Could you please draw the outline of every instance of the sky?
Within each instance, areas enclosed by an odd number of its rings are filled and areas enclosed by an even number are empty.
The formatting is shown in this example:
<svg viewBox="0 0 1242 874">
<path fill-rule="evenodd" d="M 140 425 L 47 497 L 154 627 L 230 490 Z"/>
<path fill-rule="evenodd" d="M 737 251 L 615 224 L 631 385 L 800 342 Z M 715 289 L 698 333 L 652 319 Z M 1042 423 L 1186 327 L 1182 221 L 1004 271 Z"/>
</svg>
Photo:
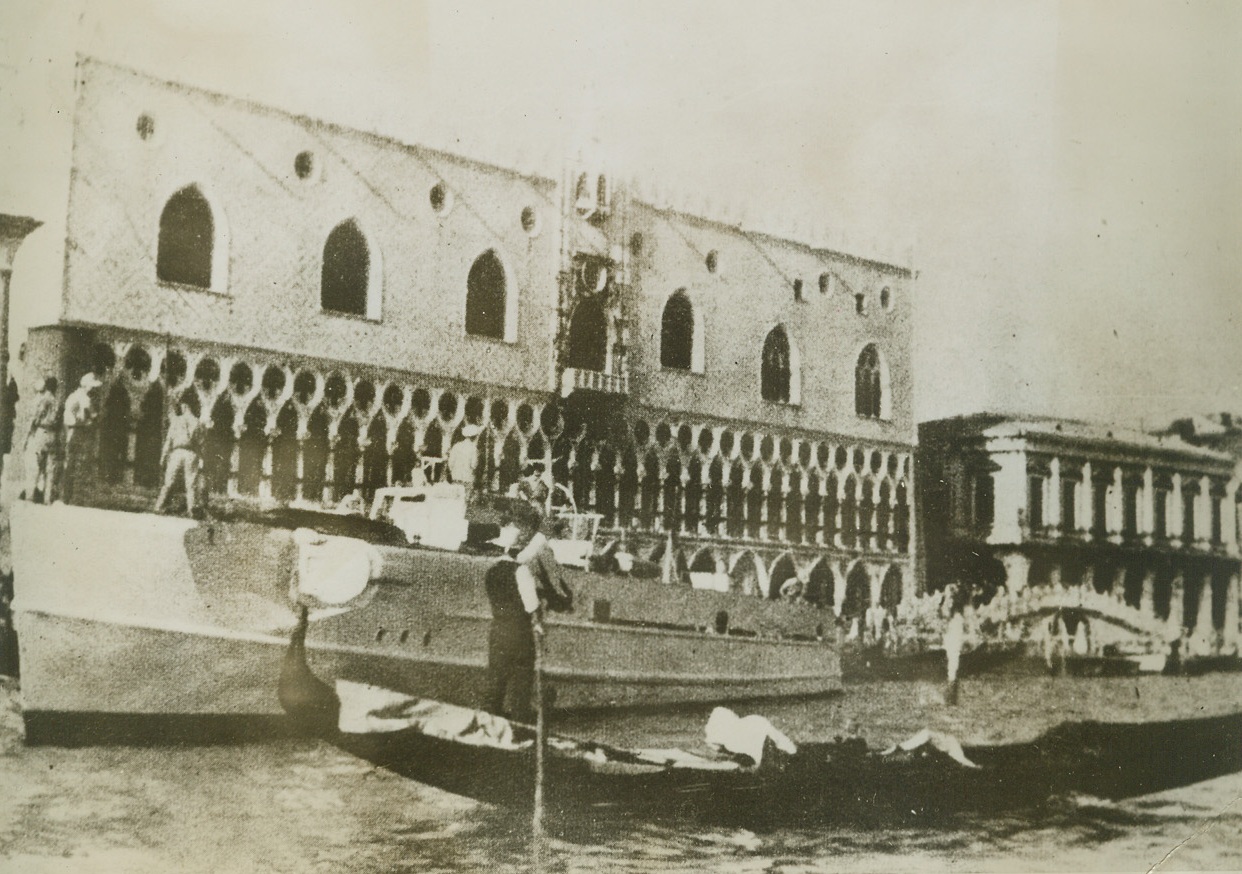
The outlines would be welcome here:
<svg viewBox="0 0 1242 874">
<path fill-rule="evenodd" d="M 915 268 L 915 414 L 919 420 L 986 410 L 1053 415 L 1153 428 L 1185 414 L 1242 409 L 1242 51 L 1242 4 L 1233 2 L 902 0 L 780 0 L 757 2 L 539 0 L 533 3 L 366 0 L 6 0 L 0 12 L 0 210 L 49 218 L 19 254 L 13 281 L 15 329 L 54 318 L 61 260 L 55 217 L 65 209 L 67 146 L 58 146 L 71 112 L 73 53 L 90 54 L 168 78 L 510 166 L 553 173 L 577 156 L 635 180 L 640 191 L 684 208 Z"/>
</svg>

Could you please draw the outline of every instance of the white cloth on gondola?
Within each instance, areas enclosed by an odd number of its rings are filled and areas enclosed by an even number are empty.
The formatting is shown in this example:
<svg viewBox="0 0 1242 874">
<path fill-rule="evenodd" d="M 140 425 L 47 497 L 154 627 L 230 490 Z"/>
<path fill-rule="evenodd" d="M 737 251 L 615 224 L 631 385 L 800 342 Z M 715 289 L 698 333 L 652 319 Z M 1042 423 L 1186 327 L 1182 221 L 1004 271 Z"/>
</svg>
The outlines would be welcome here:
<svg viewBox="0 0 1242 874">
<path fill-rule="evenodd" d="M 756 714 L 740 717 L 730 709 L 723 707 L 716 707 L 711 714 L 705 728 L 705 740 L 709 746 L 737 755 L 746 755 L 757 765 L 761 764 L 766 743 L 770 740 L 777 749 L 790 755 L 796 754 L 797 746 L 765 717 Z"/>
</svg>

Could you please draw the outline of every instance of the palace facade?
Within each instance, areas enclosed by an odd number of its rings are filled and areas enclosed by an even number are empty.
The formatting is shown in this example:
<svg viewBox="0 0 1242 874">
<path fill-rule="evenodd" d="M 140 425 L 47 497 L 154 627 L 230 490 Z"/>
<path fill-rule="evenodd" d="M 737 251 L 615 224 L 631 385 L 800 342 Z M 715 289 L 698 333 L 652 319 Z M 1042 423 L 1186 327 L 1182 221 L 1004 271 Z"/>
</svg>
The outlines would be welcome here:
<svg viewBox="0 0 1242 874">
<path fill-rule="evenodd" d="M 1192 445 L 1172 435 L 1157 436 L 1065 420 L 982 414 L 920 424 L 919 492 L 928 588 L 960 582 L 977 586 L 984 602 L 1003 584 L 1011 594 L 1029 589 L 1077 588 L 1111 597 L 1164 624 L 1169 639 L 1184 638 L 1189 654 L 1237 653 L 1239 640 L 1238 484 L 1231 455 Z"/>
<path fill-rule="evenodd" d="M 605 172 L 575 168 L 558 178 L 522 173 L 157 79 L 108 63 L 82 58 L 79 67 L 60 319 L 30 332 L 27 372 L 58 374 L 63 392 L 89 370 L 103 380 L 96 481 L 111 492 L 150 498 L 158 484 L 161 441 L 172 401 L 185 397 L 209 429 L 204 475 L 210 492 L 233 500 L 330 506 L 347 494 L 405 480 L 424 459 L 442 457 L 466 424 L 481 426 L 484 488 L 503 493 L 529 460 L 543 460 L 580 509 L 599 512 L 607 539 L 652 558 L 672 544 L 688 571 L 726 571 L 738 589 L 772 597 L 789 578 L 800 578 L 808 599 L 855 616 L 874 603 L 891 607 L 914 589 L 912 270 L 648 203 Z"/>
</svg>

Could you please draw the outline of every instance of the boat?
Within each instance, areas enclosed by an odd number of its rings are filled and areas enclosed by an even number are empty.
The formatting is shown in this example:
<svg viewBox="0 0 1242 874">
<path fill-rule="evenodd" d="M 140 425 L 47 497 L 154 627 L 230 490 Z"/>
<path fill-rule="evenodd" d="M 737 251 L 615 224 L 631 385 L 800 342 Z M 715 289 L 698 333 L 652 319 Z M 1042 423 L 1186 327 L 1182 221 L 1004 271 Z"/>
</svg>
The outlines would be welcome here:
<svg viewBox="0 0 1242 874">
<path fill-rule="evenodd" d="M 1111 800 L 1151 793 L 1242 770 L 1242 718 L 1242 714 L 1142 723 L 1063 723 L 1029 742 L 963 747 L 951 736 L 926 730 L 888 749 L 875 749 L 856 737 L 775 745 L 766 736 L 749 756 L 735 748 L 701 750 L 626 748 L 553 734 L 546 735 L 542 792 L 547 813 L 564 823 L 609 816 L 680 818 L 749 827 L 834 822 L 934 822 L 965 813 L 988 814 L 1030 807 L 1077 793 Z M 291 717 L 342 749 L 399 775 L 482 801 L 528 810 L 534 802 L 538 729 L 482 712 L 340 679 L 330 684 L 308 667 L 302 626 L 294 630 L 282 669 L 280 698 Z"/>
<path fill-rule="evenodd" d="M 285 507 L 198 520 L 111 508 L 15 502 L 11 517 L 15 595 L 13 610 L 19 641 L 24 709 L 29 737 L 52 736 L 85 720 L 157 716 L 186 721 L 204 718 L 208 737 L 226 731 L 235 718 L 266 727 L 282 718 L 274 688 L 299 602 L 313 602 L 307 644 L 315 661 L 335 677 L 361 679 L 398 691 L 471 707 L 482 701 L 490 611 L 481 580 L 498 551 L 462 543 L 464 505 L 434 483 L 424 492 L 424 535 L 416 538 L 378 513 L 375 518 Z M 624 574 L 569 567 L 565 575 L 574 594 L 575 612 L 552 615 L 547 624 L 547 676 L 555 709 L 664 705 L 831 693 L 841 687 L 836 641 L 825 635 L 825 614 L 815 608 Z M 561 513 L 569 531 L 595 533 L 591 523 Z M 587 565 L 591 541 L 561 547 Z"/>
</svg>

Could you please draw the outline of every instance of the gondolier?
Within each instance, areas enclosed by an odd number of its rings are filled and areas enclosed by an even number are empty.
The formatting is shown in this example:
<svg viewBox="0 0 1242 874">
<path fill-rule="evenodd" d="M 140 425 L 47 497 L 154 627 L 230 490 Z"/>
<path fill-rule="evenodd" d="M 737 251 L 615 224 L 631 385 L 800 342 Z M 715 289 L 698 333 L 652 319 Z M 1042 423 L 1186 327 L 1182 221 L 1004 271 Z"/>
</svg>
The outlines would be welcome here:
<svg viewBox="0 0 1242 874">
<path fill-rule="evenodd" d="M 528 567 L 519 563 L 511 554 L 527 545 L 537 528 L 528 524 L 513 524 L 521 519 L 512 519 L 495 542 L 506 549 L 506 554 L 486 571 L 484 583 L 492 614 L 488 643 L 487 687 L 483 709 L 525 723 L 533 722 L 534 712 L 531 699 L 535 662 L 535 634 L 542 634 L 541 611 L 535 578 Z"/>
</svg>

